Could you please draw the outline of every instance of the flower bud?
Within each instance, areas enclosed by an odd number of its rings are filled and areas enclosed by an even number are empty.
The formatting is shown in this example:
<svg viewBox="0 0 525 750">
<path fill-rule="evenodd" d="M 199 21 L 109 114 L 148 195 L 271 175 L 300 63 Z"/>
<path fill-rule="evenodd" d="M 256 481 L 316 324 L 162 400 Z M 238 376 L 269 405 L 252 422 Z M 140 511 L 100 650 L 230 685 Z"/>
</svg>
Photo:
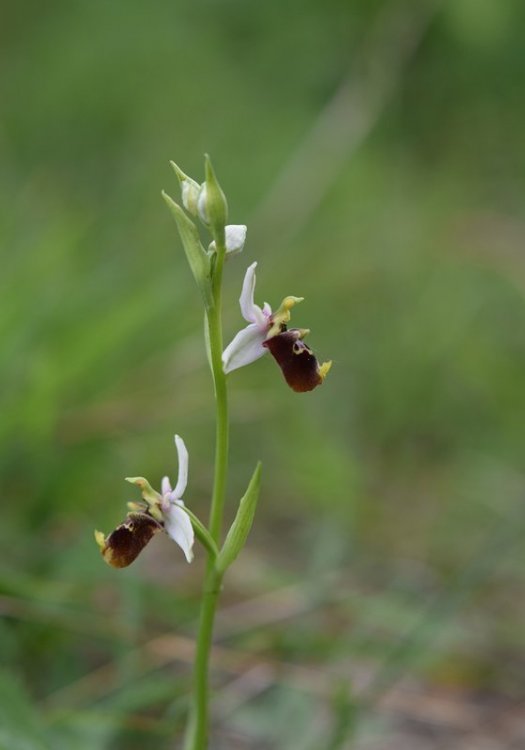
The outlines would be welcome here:
<svg viewBox="0 0 525 750">
<path fill-rule="evenodd" d="M 200 190 L 200 186 L 197 182 L 187 175 L 172 161 L 170 163 L 176 174 L 181 188 L 182 204 L 187 211 L 194 216 L 196 216 L 198 212 L 198 199 Z"/>
<path fill-rule="evenodd" d="M 209 158 L 206 154 L 205 161 L 205 172 L 206 178 L 205 183 L 201 186 L 198 199 L 198 210 L 201 220 L 210 227 L 215 240 L 222 244 L 224 243 L 225 229 L 228 211 L 226 198 L 217 180 Z"/>
</svg>

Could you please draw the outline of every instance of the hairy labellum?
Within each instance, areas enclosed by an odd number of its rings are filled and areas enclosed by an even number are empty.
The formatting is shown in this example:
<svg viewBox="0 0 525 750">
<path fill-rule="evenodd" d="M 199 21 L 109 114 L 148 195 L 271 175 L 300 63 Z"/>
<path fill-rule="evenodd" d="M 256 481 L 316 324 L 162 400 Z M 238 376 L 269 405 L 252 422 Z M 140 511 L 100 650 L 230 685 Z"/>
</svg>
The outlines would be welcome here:
<svg viewBox="0 0 525 750">
<path fill-rule="evenodd" d="M 118 568 L 126 567 L 133 562 L 155 534 L 163 528 L 161 524 L 148 514 L 140 512 L 132 512 L 127 515 L 126 520 L 122 523 L 101 542 L 99 542 L 102 556 L 109 565 Z"/>
<path fill-rule="evenodd" d="M 263 346 L 268 349 L 280 367 L 289 386 L 296 392 L 309 392 L 322 383 L 330 367 L 331 362 L 320 365 L 315 355 L 302 339 L 306 332 L 299 329 L 291 329 L 280 332 L 263 342 Z"/>
</svg>

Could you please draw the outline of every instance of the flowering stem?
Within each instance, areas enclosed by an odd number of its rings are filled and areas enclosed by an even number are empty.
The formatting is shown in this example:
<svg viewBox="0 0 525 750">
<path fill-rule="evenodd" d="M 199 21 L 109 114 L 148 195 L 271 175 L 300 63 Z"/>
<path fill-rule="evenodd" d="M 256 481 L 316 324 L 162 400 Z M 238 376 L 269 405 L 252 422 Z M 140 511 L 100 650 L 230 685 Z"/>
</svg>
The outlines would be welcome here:
<svg viewBox="0 0 525 750">
<path fill-rule="evenodd" d="M 218 548 L 220 541 L 227 475 L 229 432 L 228 405 L 226 378 L 222 365 L 222 352 L 223 348 L 221 309 L 222 274 L 225 252 L 224 241 L 216 239 L 216 263 L 213 276 L 213 303 L 206 311 L 206 321 L 209 344 L 210 363 L 214 384 L 216 408 L 216 445 L 214 483 L 210 514 L 209 531 L 212 539 Z M 206 750 L 208 743 L 209 705 L 209 690 L 208 679 L 210 655 L 217 602 L 222 583 L 222 573 L 216 569 L 214 556 L 208 551 L 208 556 L 202 600 L 194 666 L 192 705 L 185 738 L 185 750 Z"/>
<path fill-rule="evenodd" d="M 222 274 L 226 249 L 217 243 L 217 258 L 213 282 L 213 292 L 214 306 L 207 312 L 210 349 L 211 366 L 215 390 L 216 412 L 216 447 L 214 481 L 209 527 L 211 535 L 215 542 L 219 544 L 221 532 L 227 473 L 229 437 L 228 398 L 226 380 L 226 376 L 223 370 L 222 359 L 223 346 L 221 309 L 222 305 Z"/>
</svg>

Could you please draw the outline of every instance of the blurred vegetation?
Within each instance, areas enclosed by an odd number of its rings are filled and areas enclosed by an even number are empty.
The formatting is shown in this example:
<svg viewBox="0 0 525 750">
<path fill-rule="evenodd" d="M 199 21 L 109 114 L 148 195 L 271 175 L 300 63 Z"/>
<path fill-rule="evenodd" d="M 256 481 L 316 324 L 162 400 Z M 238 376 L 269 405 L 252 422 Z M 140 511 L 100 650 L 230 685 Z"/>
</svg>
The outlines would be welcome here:
<svg viewBox="0 0 525 750">
<path fill-rule="evenodd" d="M 244 256 L 227 266 L 225 327 L 227 340 L 241 324 L 237 301 L 244 269 L 259 260 L 257 300 L 276 304 L 288 293 L 307 298 L 293 314 L 296 325 L 312 328 L 310 343 L 321 358 L 335 360 L 326 386 L 305 397 L 289 392 L 270 357 L 231 376 L 233 423 L 230 515 L 258 457 L 264 464 L 262 508 L 249 543 L 227 582 L 218 638 L 225 651 L 219 659 L 215 748 L 343 748 L 355 729 L 352 689 L 370 707 L 405 674 L 451 689 L 482 690 L 512 698 L 523 695 L 525 478 L 524 473 L 525 258 L 524 5 L 516 0 L 417 2 L 343 0 L 277 2 L 130 0 L 36 3 L 6 3 L 0 33 L 0 218 L 1 276 L 0 461 L 3 502 L 0 620 L 0 749 L 171 747 L 186 708 L 191 639 L 196 623 L 202 559 L 188 569 L 174 546 L 157 538 L 129 571 L 106 569 L 93 542 L 92 528 L 113 529 L 131 496 L 122 477 L 138 474 L 159 478 L 176 464 L 172 433 L 183 434 L 191 455 L 188 501 L 199 515 L 206 515 L 213 462 L 213 402 L 203 347 L 200 305 L 171 219 L 160 197 L 161 188 L 178 195 L 169 158 L 200 179 L 203 152 L 211 152 L 235 222 L 249 224 Z M 358 722 L 364 732 L 382 732 L 371 711 Z M 362 671 L 373 678 L 367 689 L 358 684 Z"/>
</svg>

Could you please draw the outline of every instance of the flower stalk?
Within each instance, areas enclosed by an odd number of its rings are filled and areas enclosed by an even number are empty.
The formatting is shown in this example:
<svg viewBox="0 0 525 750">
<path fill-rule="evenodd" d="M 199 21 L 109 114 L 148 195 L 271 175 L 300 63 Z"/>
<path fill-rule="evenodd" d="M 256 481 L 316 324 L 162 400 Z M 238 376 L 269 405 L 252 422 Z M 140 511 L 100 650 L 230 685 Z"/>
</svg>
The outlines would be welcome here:
<svg viewBox="0 0 525 750">
<path fill-rule="evenodd" d="M 209 522 L 209 530 L 212 540 L 219 546 L 221 532 L 226 489 L 228 461 L 229 437 L 228 399 L 226 377 L 222 367 L 223 338 L 222 333 L 222 277 L 226 250 L 223 232 L 215 234 L 216 258 L 212 283 L 213 305 L 205 311 L 211 371 L 214 385 L 216 412 L 216 446 L 213 491 Z M 196 646 L 193 681 L 193 697 L 183 750 L 205 750 L 208 744 L 209 710 L 209 695 L 208 674 L 214 622 L 218 598 L 222 583 L 223 572 L 216 568 L 215 559 L 209 554 L 207 563 L 202 598 L 199 628 Z"/>
<path fill-rule="evenodd" d="M 221 546 L 221 542 L 228 468 L 229 426 L 227 378 L 229 373 L 270 353 L 279 366 L 288 385 L 296 392 L 310 391 L 323 383 L 332 362 L 320 364 L 312 351 L 303 341 L 309 329 L 287 329 L 292 309 L 303 298 L 288 295 L 274 312 L 267 302 L 261 307 L 254 302 L 256 261 L 251 264 L 246 273 L 239 301 L 242 315 L 248 324 L 238 332 L 227 348 L 223 346 L 222 315 L 222 284 L 225 261 L 242 253 L 246 237 L 246 225 L 226 225 L 228 214 L 227 202 L 207 155 L 205 161 L 205 181 L 201 186 L 172 162 L 180 185 L 183 208 L 164 192 L 163 197 L 175 221 L 191 272 L 201 294 L 205 315 L 205 341 L 215 394 L 216 435 L 214 477 L 208 527 L 186 505 L 183 499 L 188 481 L 189 454 L 183 439 L 175 434 L 175 444 L 178 456 L 178 477 L 173 489 L 168 476 L 162 478 L 160 493 L 142 476 L 128 477 L 128 481 L 140 490 L 143 500 L 128 502 L 129 514 L 108 536 L 96 530 L 95 537 L 105 562 L 118 569 L 130 565 L 156 534 L 164 532 L 180 546 L 188 563 L 194 559 L 193 549 L 195 538 L 201 543 L 207 555 L 193 673 L 191 701 L 184 741 L 184 750 L 207 750 L 209 730 L 209 669 L 216 609 L 224 575 L 244 546 L 251 528 L 258 499 L 261 477 L 261 464 L 257 464 L 233 522 Z M 201 241 L 196 220 L 211 236 L 207 251 Z"/>
</svg>

